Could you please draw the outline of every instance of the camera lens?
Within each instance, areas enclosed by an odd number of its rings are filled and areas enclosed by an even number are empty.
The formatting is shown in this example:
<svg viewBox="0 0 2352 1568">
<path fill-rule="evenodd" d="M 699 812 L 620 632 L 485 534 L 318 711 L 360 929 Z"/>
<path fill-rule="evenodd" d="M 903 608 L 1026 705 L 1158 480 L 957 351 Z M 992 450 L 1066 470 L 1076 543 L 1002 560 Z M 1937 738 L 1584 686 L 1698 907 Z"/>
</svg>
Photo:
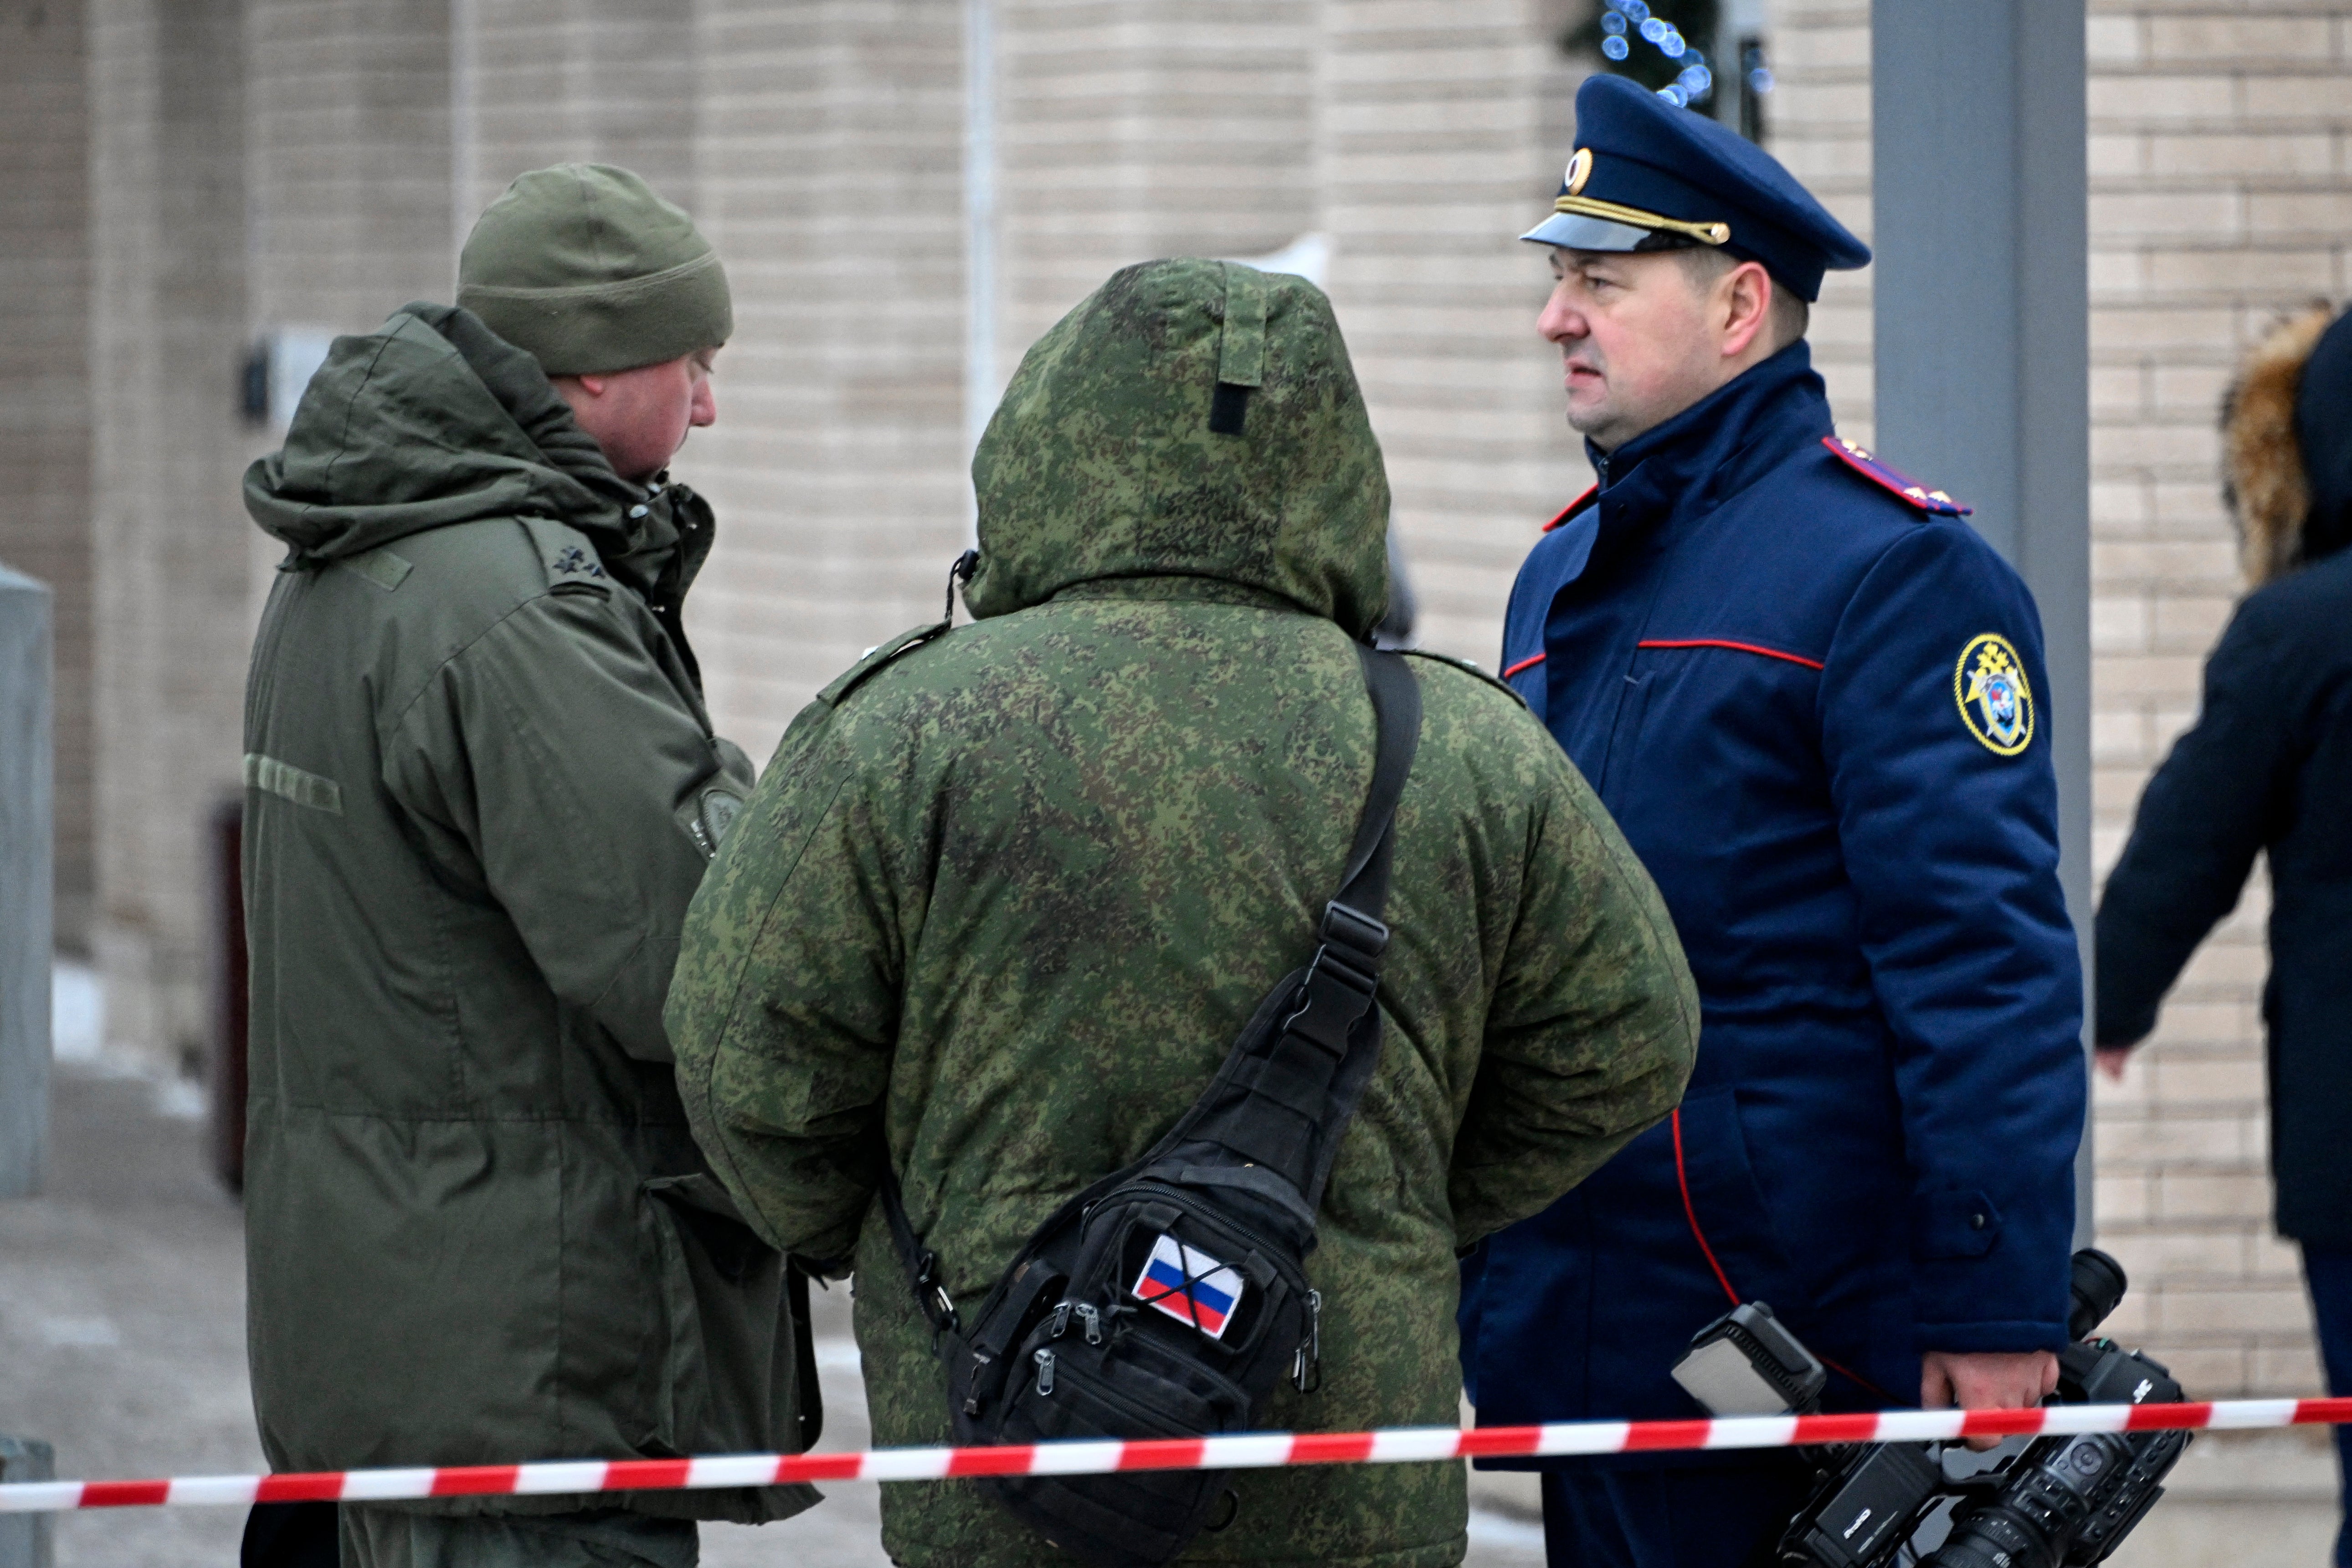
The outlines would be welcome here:
<svg viewBox="0 0 2352 1568">
<path fill-rule="evenodd" d="M 2071 1273 L 2068 1331 L 2070 1339 L 2078 1341 L 2086 1337 L 2113 1312 L 2125 1294 L 2127 1281 L 2123 1268 L 2114 1258 L 2095 1249 L 2084 1249 L 2074 1255 Z"/>
<path fill-rule="evenodd" d="M 1946 1543 L 1925 1561 L 1922 1568 L 2053 1568 L 2057 1559 L 2051 1544 L 1997 1508 L 1970 1515 L 1958 1524 Z"/>
</svg>

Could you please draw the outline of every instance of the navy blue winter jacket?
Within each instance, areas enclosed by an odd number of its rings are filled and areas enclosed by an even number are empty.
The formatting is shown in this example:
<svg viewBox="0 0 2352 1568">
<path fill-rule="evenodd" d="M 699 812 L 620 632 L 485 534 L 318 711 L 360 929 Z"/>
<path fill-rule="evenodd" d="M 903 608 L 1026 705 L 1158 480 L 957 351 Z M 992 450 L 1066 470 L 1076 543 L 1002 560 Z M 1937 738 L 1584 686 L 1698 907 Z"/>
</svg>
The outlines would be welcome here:
<svg viewBox="0 0 2352 1568">
<path fill-rule="evenodd" d="M 1482 1424 L 1697 1414 L 1667 1371 L 1693 1333 L 1739 1300 L 1763 1299 L 1835 1366 L 1832 1408 L 1916 1402 L 1923 1351 L 2021 1351 L 2063 1345 L 2074 1210 L 2073 1163 L 2085 1113 L 2079 956 L 2062 895 L 2039 616 L 2021 579 L 1943 498 L 1836 440 L 1822 384 L 1800 342 L 1612 455 L 1594 455 L 1604 483 L 1547 531 L 1517 580 L 1506 627 L 1505 672 L 1593 784 L 1666 897 L 1701 992 L 1705 1016 L 1696 1070 L 1682 1109 L 1551 1209 L 1490 1239 L 1464 1264 L 1465 1377 Z"/>
</svg>

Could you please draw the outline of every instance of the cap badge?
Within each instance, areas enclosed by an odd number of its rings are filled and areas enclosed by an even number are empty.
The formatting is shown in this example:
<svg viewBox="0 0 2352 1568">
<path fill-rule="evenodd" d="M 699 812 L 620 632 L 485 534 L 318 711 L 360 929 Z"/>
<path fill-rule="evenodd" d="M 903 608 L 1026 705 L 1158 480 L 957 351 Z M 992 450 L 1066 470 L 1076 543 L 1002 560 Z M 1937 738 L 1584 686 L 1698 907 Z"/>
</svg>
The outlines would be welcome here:
<svg viewBox="0 0 2352 1568">
<path fill-rule="evenodd" d="M 1565 194 L 1580 195 L 1591 172 L 1593 164 L 1593 153 L 1590 148 L 1579 148 L 1573 154 L 1568 165 L 1564 177 Z"/>
<path fill-rule="evenodd" d="M 1997 633 L 1984 633 L 1972 638 L 1965 646 L 1955 668 L 1953 689 L 1956 702 L 1967 728 L 1985 747 L 2004 758 L 2018 755 L 2029 746 L 2033 733 L 2034 707 L 2030 685 L 2012 644 Z"/>
</svg>

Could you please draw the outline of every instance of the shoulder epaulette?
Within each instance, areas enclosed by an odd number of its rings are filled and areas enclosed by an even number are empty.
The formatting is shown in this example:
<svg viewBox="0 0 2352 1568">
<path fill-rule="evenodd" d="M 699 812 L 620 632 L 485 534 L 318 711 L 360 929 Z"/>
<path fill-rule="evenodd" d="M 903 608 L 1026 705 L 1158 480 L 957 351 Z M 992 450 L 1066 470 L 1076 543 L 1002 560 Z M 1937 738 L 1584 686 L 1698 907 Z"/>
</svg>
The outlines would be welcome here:
<svg viewBox="0 0 2352 1568">
<path fill-rule="evenodd" d="M 1570 503 L 1542 527 L 1542 531 L 1549 532 L 1560 527 L 1568 521 L 1578 512 L 1595 500 L 1601 489 L 1598 482 Z"/>
<path fill-rule="evenodd" d="M 536 549 L 551 592 L 584 591 L 608 595 L 612 583 L 594 547 L 584 533 L 557 519 L 527 515 L 519 519 Z"/>
<path fill-rule="evenodd" d="M 1919 510 L 1933 515 L 1956 517 L 1971 516 L 1972 507 L 1958 502 L 1941 489 L 1931 489 L 1874 457 L 1872 454 L 1841 436 L 1823 436 L 1822 444 L 1851 468 Z"/>
<path fill-rule="evenodd" d="M 1442 664 L 1463 671 L 1507 694 L 1524 709 L 1528 706 L 1525 697 L 1513 687 L 1473 661 L 1423 649 L 1402 650 L 1411 656 Z"/>
<path fill-rule="evenodd" d="M 837 705 L 849 692 L 877 670 L 901 655 L 947 632 L 951 622 L 942 620 L 908 631 L 891 640 L 868 650 L 851 668 L 842 674 L 818 694 L 818 700 L 831 706 Z"/>
</svg>

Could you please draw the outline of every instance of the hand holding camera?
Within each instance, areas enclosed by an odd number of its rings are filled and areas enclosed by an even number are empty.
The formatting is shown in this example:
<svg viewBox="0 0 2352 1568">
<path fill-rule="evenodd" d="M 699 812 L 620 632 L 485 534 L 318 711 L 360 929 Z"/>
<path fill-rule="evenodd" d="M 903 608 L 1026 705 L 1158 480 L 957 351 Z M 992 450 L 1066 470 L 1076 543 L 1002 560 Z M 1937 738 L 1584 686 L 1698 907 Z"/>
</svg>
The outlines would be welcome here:
<svg viewBox="0 0 2352 1568">
<path fill-rule="evenodd" d="M 2042 1437 L 1988 1468 L 1974 1470 L 1958 1444 L 1894 1444 L 1805 1451 L 1818 1475 L 1813 1491 L 1782 1535 L 1776 1560 L 1786 1568 L 1873 1568 L 1916 1563 L 1924 1568 L 2076 1568 L 2104 1561 L 2162 1494 L 2161 1481 L 2192 1437 L 2186 1431 Z M 1700 1332 L 1673 1372 L 1677 1382 L 1716 1416 L 1813 1414 L 1827 1379 L 1823 1365 L 1759 1301 L 1742 1305 Z M 2179 1402 L 2183 1392 L 2161 1364 L 2092 1333 L 2121 1300 L 2127 1283 L 2120 1264 L 2088 1248 L 2074 1255 L 2069 1333 L 2075 1341 L 2055 1360 L 2054 1397 L 2064 1403 L 2132 1404 Z M 1931 1365 L 1922 1395 L 1935 1392 Z"/>
</svg>

